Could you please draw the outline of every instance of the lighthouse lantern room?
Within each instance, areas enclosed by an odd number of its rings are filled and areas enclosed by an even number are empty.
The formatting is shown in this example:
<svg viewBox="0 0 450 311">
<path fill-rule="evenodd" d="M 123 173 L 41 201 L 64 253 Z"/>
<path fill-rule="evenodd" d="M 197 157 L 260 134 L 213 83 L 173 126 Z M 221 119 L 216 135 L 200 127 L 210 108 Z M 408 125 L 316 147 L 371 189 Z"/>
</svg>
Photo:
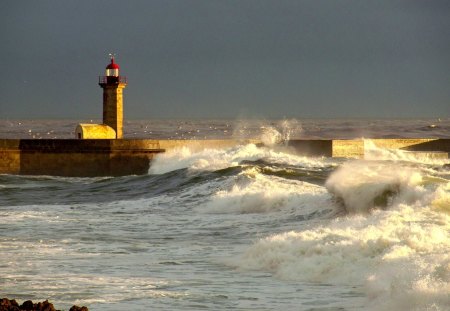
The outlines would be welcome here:
<svg viewBox="0 0 450 311">
<path fill-rule="evenodd" d="M 119 65 L 114 62 L 114 57 L 111 57 L 111 62 L 106 68 L 106 76 L 113 77 L 118 77 L 119 75 Z"/>
<path fill-rule="evenodd" d="M 111 55 L 110 62 L 106 67 L 105 76 L 99 76 L 99 84 L 103 91 L 103 124 L 79 124 L 76 129 L 76 137 L 80 139 L 119 139 L 123 138 L 123 90 L 127 84 L 127 78 L 119 75 L 120 66 L 116 63 L 113 55 Z"/>
</svg>

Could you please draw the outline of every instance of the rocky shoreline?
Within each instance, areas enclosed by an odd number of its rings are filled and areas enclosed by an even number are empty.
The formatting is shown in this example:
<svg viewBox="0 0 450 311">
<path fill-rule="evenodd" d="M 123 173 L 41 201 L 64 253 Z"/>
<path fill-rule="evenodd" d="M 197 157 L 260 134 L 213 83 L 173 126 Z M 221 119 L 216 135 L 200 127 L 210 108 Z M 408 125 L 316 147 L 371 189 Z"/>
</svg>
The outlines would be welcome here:
<svg viewBox="0 0 450 311">
<path fill-rule="evenodd" d="M 0 300 L 0 311 L 19 311 L 23 310 L 32 311 L 61 311 L 54 308 L 53 304 L 46 300 L 42 302 L 34 303 L 30 300 L 25 301 L 22 305 L 19 305 L 15 299 L 9 300 L 8 298 L 4 298 Z M 88 311 L 88 308 L 84 306 L 80 307 L 75 305 L 68 310 L 71 311 Z"/>
</svg>

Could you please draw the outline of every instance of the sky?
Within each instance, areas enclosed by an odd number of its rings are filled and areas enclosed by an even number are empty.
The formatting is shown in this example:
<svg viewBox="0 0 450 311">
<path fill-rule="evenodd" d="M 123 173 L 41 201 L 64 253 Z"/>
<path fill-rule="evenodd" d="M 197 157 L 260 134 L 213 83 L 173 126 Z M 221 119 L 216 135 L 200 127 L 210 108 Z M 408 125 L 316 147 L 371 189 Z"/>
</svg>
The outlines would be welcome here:
<svg viewBox="0 0 450 311">
<path fill-rule="evenodd" d="M 79 0 L 1 0 L 0 5 L 0 67 L 2 71 L 0 87 L 0 119 L 102 119 L 102 91 L 97 81 L 109 62 L 109 53 L 114 53 L 128 84 L 124 92 L 124 107 L 125 119 L 178 118 L 399 118 L 448 117 L 450 113 L 450 0 L 270 0 L 135 0 L 131 1 Z"/>
</svg>

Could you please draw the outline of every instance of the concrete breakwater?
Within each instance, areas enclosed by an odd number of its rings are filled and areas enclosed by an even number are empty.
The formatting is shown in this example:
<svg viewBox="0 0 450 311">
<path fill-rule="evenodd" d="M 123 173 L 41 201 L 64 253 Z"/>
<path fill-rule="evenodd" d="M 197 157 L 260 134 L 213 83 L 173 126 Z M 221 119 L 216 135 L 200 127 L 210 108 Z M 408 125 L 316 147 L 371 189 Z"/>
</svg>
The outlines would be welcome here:
<svg viewBox="0 0 450 311">
<path fill-rule="evenodd" d="M 149 140 L 118 140 L 114 139 L 108 140 L 79 140 L 69 139 L 25 140 L 3 139 L 0 143 L 0 173 L 7 174 L 40 175 L 68 176 L 77 177 L 110 176 L 116 176 L 148 173 L 150 162 L 154 155 L 165 150 L 160 149 L 157 141 Z"/>
<path fill-rule="evenodd" d="M 259 145 L 264 145 L 260 140 L 238 140 L 233 139 L 211 140 L 158 140 L 136 139 L 84 139 L 80 140 L 72 139 L 0 139 L 0 174 L 47 175 L 81 177 L 107 176 L 139 175 L 148 173 L 152 160 L 156 154 L 178 148 L 185 147 L 195 151 L 205 149 L 229 148 L 238 145 L 252 143 Z M 283 143 L 283 147 L 293 153 L 308 156 L 333 157 L 363 157 L 365 152 L 365 141 L 361 139 L 353 140 L 290 140 Z M 447 158 L 450 151 L 450 139 L 431 139 L 374 139 L 370 140 L 377 148 L 398 149 L 419 153 L 434 157 Z"/>
</svg>

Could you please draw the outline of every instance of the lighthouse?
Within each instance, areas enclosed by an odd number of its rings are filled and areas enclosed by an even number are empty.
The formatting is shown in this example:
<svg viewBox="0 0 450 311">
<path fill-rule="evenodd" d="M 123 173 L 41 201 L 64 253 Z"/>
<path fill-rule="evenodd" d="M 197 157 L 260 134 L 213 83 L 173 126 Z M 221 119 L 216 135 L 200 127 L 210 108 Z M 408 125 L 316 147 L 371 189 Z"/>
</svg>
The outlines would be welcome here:
<svg viewBox="0 0 450 311">
<path fill-rule="evenodd" d="M 127 86 L 126 77 L 119 75 L 120 66 L 116 63 L 115 64 L 114 56 L 111 56 L 110 63 L 106 67 L 105 75 L 99 77 L 99 84 L 102 89 L 103 87 L 103 124 L 107 125 L 114 129 L 116 133 L 116 138 L 119 139 L 123 138 L 123 89 Z"/>
<path fill-rule="evenodd" d="M 75 133 L 78 139 L 123 139 L 123 90 L 127 84 L 127 80 L 125 76 L 121 76 L 119 72 L 120 66 L 116 63 L 113 54 L 110 58 L 110 63 L 106 66 L 105 75 L 99 76 L 99 80 L 98 82 L 103 91 L 103 124 L 78 124 Z"/>
</svg>

